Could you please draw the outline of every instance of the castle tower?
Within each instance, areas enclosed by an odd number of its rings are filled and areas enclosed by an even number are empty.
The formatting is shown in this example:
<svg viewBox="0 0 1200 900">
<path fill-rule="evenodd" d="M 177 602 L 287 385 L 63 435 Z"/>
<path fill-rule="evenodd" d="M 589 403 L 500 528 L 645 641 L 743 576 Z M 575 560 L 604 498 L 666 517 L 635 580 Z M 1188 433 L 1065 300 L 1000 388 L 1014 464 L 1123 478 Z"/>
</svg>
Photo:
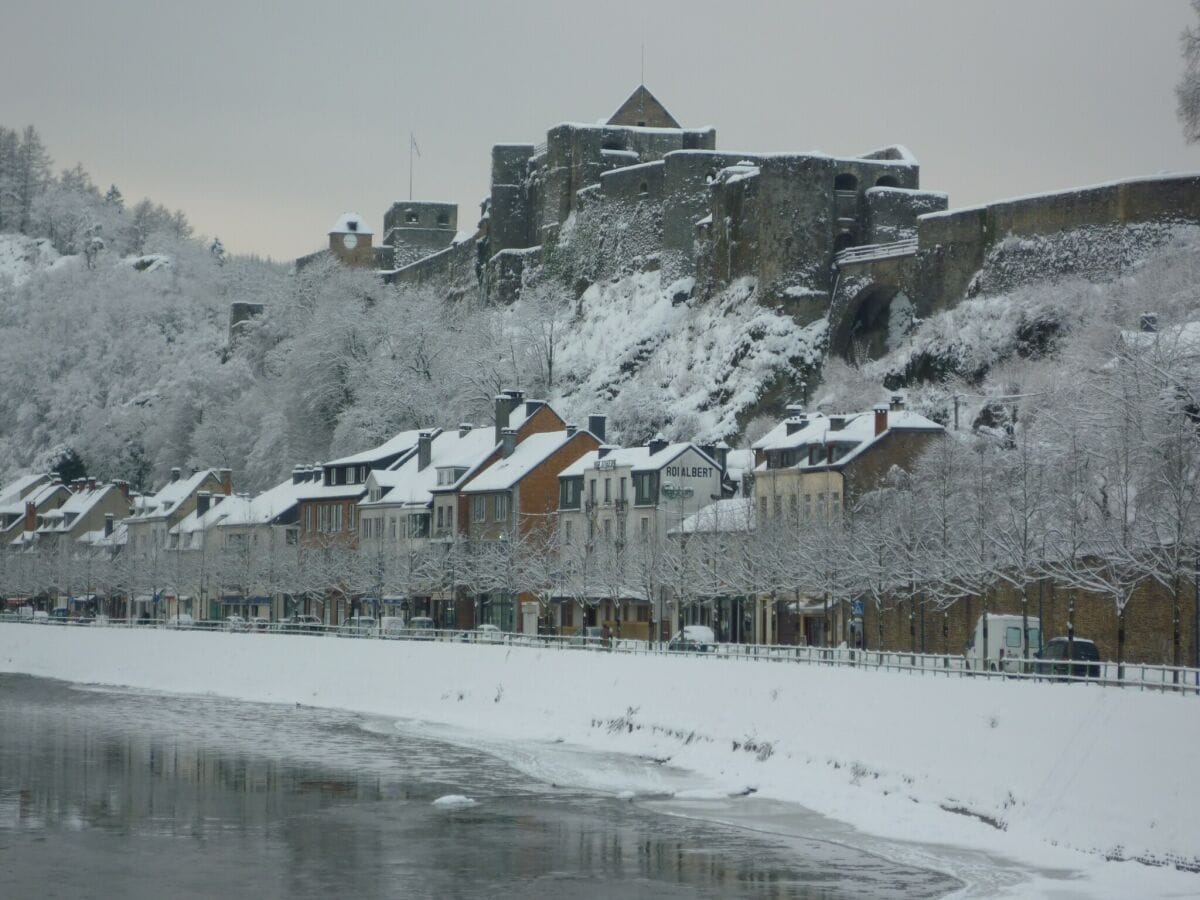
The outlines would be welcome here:
<svg viewBox="0 0 1200 900">
<path fill-rule="evenodd" d="M 451 245 L 457 233 L 457 205 L 448 203 L 399 201 L 392 204 L 384 216 L 384 246 L 391 249 L 393 268 L 401 268 L 427 256 L 440 251 Z"/>
<path fill-rule="evenodd" d="M 372 244 L 372 233 L 366 225 L 362 217 L 355 213 L 345 213 L 337 221 L 329 233 L 329 247 L 339 262 L 345 265 L 360 267 L 374 267 L 375 262 Z"/>
</svg>

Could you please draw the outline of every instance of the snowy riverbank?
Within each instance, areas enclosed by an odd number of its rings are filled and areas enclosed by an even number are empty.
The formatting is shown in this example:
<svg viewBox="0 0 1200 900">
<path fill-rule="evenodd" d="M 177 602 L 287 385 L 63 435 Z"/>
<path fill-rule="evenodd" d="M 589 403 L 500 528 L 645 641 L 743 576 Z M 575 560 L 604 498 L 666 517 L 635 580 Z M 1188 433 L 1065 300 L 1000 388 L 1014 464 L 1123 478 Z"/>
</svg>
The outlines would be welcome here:
<svg viewBox="0 0 1200 900">
<path fill-rule="evenodd" d="M 1200 891 L 1200 876 L 1163 867 L 1103 862 L 1104 856 L 1194 865 L 1200 853 L 1200 781 L 1191 776 L 1190 752 L 1200 744 L 1200 707 L 1196 698 L 1053 684 L 992 682 L 708 658 L 645 657 L 570 650 L 264 635 L 0 625 L 0 671 L 186 693 L 209 693 L 248 700 L 319 705 L 419 721 L 498 748 L 553 742 L 650 757 L 699 773 L 713 794 L 755 788 L 759 796 L 795 802 L 885 838 L 962 846 L 1020 860 L 1033 868 L 1087 870 L 1083 891 L 1110 886 L 1114 897 L 1136 885 L 1141 894 Z M 592 788 L 638 789 L 618 772 L 590 773 L 563 772 Z M 630 778 L 646 767 L 630 762 Z"/>
</svg>

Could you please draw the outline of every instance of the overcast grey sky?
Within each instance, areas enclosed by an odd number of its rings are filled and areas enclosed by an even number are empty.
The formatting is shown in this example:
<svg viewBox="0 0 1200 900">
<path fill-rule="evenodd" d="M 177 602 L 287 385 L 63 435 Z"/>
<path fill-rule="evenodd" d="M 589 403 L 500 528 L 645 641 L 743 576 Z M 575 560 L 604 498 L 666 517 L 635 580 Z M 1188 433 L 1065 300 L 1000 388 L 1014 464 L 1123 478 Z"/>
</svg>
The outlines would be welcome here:
<svg viewBox="0 0 1200 900">
<path fill-rule="evenodd" d="M 1185 146 L 1175 117 L 1173 87 L 1182 68 L 1177 37 L 1192 15 L 1187 0 L 838 0 L 744 0 L 735 4 L 702 0 L 528 0 L 486 3 L 463 0 L 256 3 L 210 0 L 200 3 L 71 0 L 3 1 L 4 51 L 0 55 L 0 124 L 36 124 L 60 168 L 81 161 L 103 187 L 115 182 L 130 201 L 146 196 L 187 213 L 199 232 L 219 235 L 230 250 L 290 258 L 324 245 L 326 233 L 341 211 L 358 211 L 377 229 L 389 202 L 408 196 L 408 131 L 417 134 L 416 199 L 459 202 L 461 227 L 473 227 L 487 184 L 492 143 L 539 140 L 554 122 L 605 118 L 637 84 L 643 41 L 646 83 L 684 125 L 715 125 L 719 149 L 769 151 L 814 150 L 847 155 L 896 141 L 907 145 L 922 163 L 922 186 L 949 192 L 952 206 L 1160 171 L 1200 170 L 1200 147 Z"/>
</svg>

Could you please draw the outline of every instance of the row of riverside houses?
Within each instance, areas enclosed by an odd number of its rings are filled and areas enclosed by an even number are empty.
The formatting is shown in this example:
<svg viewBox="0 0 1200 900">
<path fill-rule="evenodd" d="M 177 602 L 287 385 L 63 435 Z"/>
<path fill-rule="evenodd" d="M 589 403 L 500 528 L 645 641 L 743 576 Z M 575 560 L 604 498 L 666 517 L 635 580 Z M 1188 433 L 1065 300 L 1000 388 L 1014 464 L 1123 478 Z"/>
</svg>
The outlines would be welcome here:
<svg viewBox="0 0 1200 900">
<path fill-rule="evenodd" d="M 98 611 L 96 593 L 105 593 L 110 615 L 151 618 L 315 615 L 328 625 L 341 625 L 354 615 L 429 616 L 440 628 L 467 629 L 486 621 L 508 631 L 567 633 L 605 625 L 625 638 L 652 639 L 675 631 L 682 622 L 711 625 L 722 640 L 819 643 L 825 636 L 816 611 L 796 602 L 784 611 L 760 598 L 714 597 L 686 608 L 681 599 L 689 589 L 642 574 L 682 546 L 692 534 L 745 531 L 783 513 L 829 514 L 872 487 L 894 464 L 906 468 L 942 427 L 894 404 L 843 417 L 789 407 L 787 418 L 747 450 L 654 438 L 645 446 L 621 448 L 605 444 L 606 417 L 589 415 L 586 429 L 565 421 L 550 404 L 508 389 L 495 398 L 494 425 L 405 430 L 374 449 L 314 466 L 297 466 L 289 479 L 255 497 L 234 494 L 231 470 L 174 471 L 157 494 L 134 495 L 123 482 L 58 484 L 46 476 L 28 476 L 0 489 L 0 526 L 8 547 L 52 557 L 42 572 L 13 585 L 15 569 L 0 570 L 8 606 L 23 605 L 40 592 L 46 604 Z M 86 566 L 65 567 L 64 558 L 107 553 L 111 573 L 102 587 Z M 862 623 L 844 614 L 833 625 L 838 640 L 852 640 Z M 532 581 L 546 584 L 545 593 L 529 594 Z M 555 570 L 530 573 L 537 559 Z"/>
</svg>

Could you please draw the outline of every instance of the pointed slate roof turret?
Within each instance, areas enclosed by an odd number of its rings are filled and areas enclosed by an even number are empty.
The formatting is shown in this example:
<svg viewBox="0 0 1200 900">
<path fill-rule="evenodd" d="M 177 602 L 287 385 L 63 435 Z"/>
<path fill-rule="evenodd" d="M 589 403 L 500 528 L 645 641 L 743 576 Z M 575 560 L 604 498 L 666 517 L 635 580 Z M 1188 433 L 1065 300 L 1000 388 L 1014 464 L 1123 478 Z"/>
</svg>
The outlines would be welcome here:
<svg viewBox="0 0 1200 900">
<path fill-rule="evenodd" d="M 639 85 L 637 89 L 629 96 L 606 123 L 615 126 L 665 128 L 679 129 L 682 127 L 654 95 L 643 85 Z"/>
</svg>

